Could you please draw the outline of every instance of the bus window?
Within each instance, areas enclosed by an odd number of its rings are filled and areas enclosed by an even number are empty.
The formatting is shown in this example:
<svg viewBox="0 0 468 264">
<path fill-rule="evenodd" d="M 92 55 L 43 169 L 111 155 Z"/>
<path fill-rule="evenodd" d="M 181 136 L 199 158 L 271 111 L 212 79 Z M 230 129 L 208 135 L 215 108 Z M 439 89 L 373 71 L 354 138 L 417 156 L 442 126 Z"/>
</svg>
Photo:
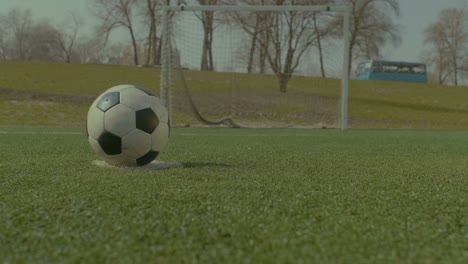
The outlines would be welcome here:
<svg viewBox="0 0 468 264">
<path fill-rule="evenodd" d="M 363 62 L 359 64 L 357 69 L 356 71 L 356 75 L 361 75 L 368 74 L 370 71 L 372 66 L 372 62 Z"/>
<path fill-rule="evenodd" d="M 424 68 L 427 68 L 423 65 L 418 65 L 420 66 L 416 66 L 412 67 L 413 72 L 417 74 L 424 74 L 426 73 L 426 69 Z"/>
<path fill-rule="evenodd" d="M 363 80 L 377 80 L 400 81 L 414 82 L 427 83 L 426 65 L 422 63 L 394 62 L 390 61 L 366 61 L 359 64 L 356 74 L 356 79 Z"/>
</svg>

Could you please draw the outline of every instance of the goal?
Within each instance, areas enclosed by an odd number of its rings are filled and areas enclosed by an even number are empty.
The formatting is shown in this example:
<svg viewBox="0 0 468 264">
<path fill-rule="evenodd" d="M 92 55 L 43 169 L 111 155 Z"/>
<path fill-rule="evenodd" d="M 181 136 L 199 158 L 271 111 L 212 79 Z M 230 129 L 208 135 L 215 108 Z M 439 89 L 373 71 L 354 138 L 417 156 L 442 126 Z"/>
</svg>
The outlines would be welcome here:
<svg viewBox="0 0 468 264">
<path fill-rule="evenodd" d="M 163 6 L 162 11 L 162 55 L 160 96 L 170 111 L 171 125 L 184 126 L 273 127 L 294 127 L 347 129 L 348 109 L 349 58 L 348 53 L 350 7 L 346 6 L 289 5 L 285 6 L 256 6 L 240 4 L 211 6 L 193 5 Z"/>
</svg>

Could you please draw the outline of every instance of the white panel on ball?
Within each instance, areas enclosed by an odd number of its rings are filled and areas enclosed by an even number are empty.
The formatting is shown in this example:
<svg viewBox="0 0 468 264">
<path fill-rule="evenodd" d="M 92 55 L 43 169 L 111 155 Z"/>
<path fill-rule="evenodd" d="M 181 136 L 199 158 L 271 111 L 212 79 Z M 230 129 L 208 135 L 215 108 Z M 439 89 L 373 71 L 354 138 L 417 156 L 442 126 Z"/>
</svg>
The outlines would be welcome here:
<svg viewBox="0 0 468 264">
<path fill-rule="evenodd" d="M 155 131 L 151 134 L 152 146 L 152 150 L 156 151 L 161 152 L 164 150 L 167 145 L 169 138 L 169 124 L 160 122 L 158 126 Z"/>
<path fill-rule="evenodd" d="M 133 158 L 137 159 L 141 157 L 151 150 L 151 136 L 147 133 L 141 130 L 135 129 L 130 133 L 122 138 L 122 153 L 123 153 Z"/>
<path fill-rule="evenodd" d="M 93 139 L 98 139 L 99 135 L 104 131 L 104 112 L 103 112 L 99 109 L 95 107 L 91 107 L 89 110 L 88 114 L 87 125 L 87 131 L 90 137 L 95 138 Z"/>
<path fill-rule="evenodd" d="M 152 98 L 153 100 L 154 96 L 149 96 L 144 92 L 140 90 L 133 87 L 130 88 L 126 89 L 125 89 L 120 92 L 121 96 L 121 101 L 120 103 L 125 105 L 131 108 L 136 111 L 139 110 L 149 107 L 153 104 Z"/>
<path fill-rule="evenodd" d="M 150 106 L 157 115 L 159 119 L 159 121 L 167 124 L 168 122 L 168 113 L 167 109 L 164 105 L 159 97 L 155 97 L 155 102 Z"/>
<path fill-rule="evenodd" d="M 124 90 L 130 87 L 133 87 L 133 85 L 125 84 L 121 84 L 123 85 L 117 85 L 112 87 L 105 91 L 107 92 L 104 93 L 113 92 L 119 92 Z"/>
<path fill-rule="evenodd" d="M 132 131 L 136 128 L 135 123 L 135 112 L 130 108 L 122 104 L 118 104 L 110 109 L 105 113 L 105 117 L 104 124 L 106 130 L 118 136 L 122 137 L 126 135 Z"/>
</svg>

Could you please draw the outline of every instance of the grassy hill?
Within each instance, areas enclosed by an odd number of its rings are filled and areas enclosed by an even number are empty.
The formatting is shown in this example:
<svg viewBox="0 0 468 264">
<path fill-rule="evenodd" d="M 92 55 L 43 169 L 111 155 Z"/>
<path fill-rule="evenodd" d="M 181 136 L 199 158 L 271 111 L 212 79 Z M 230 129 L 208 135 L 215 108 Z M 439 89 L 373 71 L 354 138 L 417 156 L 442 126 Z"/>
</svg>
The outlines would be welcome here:
<svg viewBox="0 0 468 264">
<path fill-rule="evenodd" d="M 36 62 L 0 61 L 0 125 L 32 125 L 83 126 L 89 105 L 95 97 L 106 89 L 118 84 L 127 83 L 139 85 L 158 92 L 160 80 L 160 72 L 158 68 L 147 68 L 118 66 L 69 64 Z M 258 126 L 337 126 L 339 121 L 339 80 L 304 77 L 295 77 L 290 81 L 287 94 L 278 92 L 275 76 L 217 73 L 188 71 L 184 74 L 193 97 L 201 112 L 207 116 L 214 119 L 229 115 L 243 124 Z M 427 129 L 468 129 L 468 88 L 396 82 L 370 81 L 351 81 L 349 95 L 349 124 L 351 128 L 404 128 Z M 191 116 L 186 95 L 180 88 L 179 83 L 174 83 L 173 101 L 172 105 L 174 121 L 177 125 L 198 124 Z"/>
<path fill-rule="evenodd" d="M 69 64 L 38 62 L 0 61 L 0 125 L 43 125 L 66 126 L 84 126 L 88 109 L 94 98 L 106 89 L 118 84 L 129 83 L 137 84 L 146 87 L 156 87 L 159 83 L 159 71 L 154 69 L 117 66 Z"/>
</svg>

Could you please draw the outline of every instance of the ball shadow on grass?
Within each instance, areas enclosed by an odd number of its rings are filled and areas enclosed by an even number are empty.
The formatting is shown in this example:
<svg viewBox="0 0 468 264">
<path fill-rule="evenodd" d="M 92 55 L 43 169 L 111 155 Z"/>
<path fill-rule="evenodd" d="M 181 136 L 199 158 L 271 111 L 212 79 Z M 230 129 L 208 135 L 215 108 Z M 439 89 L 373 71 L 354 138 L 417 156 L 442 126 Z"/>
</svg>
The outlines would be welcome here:
<svg viewBox="0 0 468 264">
<path fill-rule="evenodd" d="M 220 168 L 227 167 L 231 166 L 223 163 L 205 162 L 186 162 L 188 163 L 169 161 L 171 162 L 159 161 L 154 161 L 144 166 L 136 167 L 128 167 L 122 166 L 122 167 L 110 165 L 104 161 L 100 160 L 95 160 L 91 163 L 100 167 L 112 168 L 128 170 L 156 170 L 176 168 Z"/>
<path fill-rule="evenodd" d="M 127 170 L 157 170 L 175 168 L 180 168 L 184 167 L 182 163 L 178 162 L 170 162 L 158 161 L 154 161 L 144 166 L 134 167 L 120 166 L 114 166 L 109 164 L 104 161 L 100 160 L 95 160 L 91 163 L 100 167 L 113 168 Z"/>
</svg>

